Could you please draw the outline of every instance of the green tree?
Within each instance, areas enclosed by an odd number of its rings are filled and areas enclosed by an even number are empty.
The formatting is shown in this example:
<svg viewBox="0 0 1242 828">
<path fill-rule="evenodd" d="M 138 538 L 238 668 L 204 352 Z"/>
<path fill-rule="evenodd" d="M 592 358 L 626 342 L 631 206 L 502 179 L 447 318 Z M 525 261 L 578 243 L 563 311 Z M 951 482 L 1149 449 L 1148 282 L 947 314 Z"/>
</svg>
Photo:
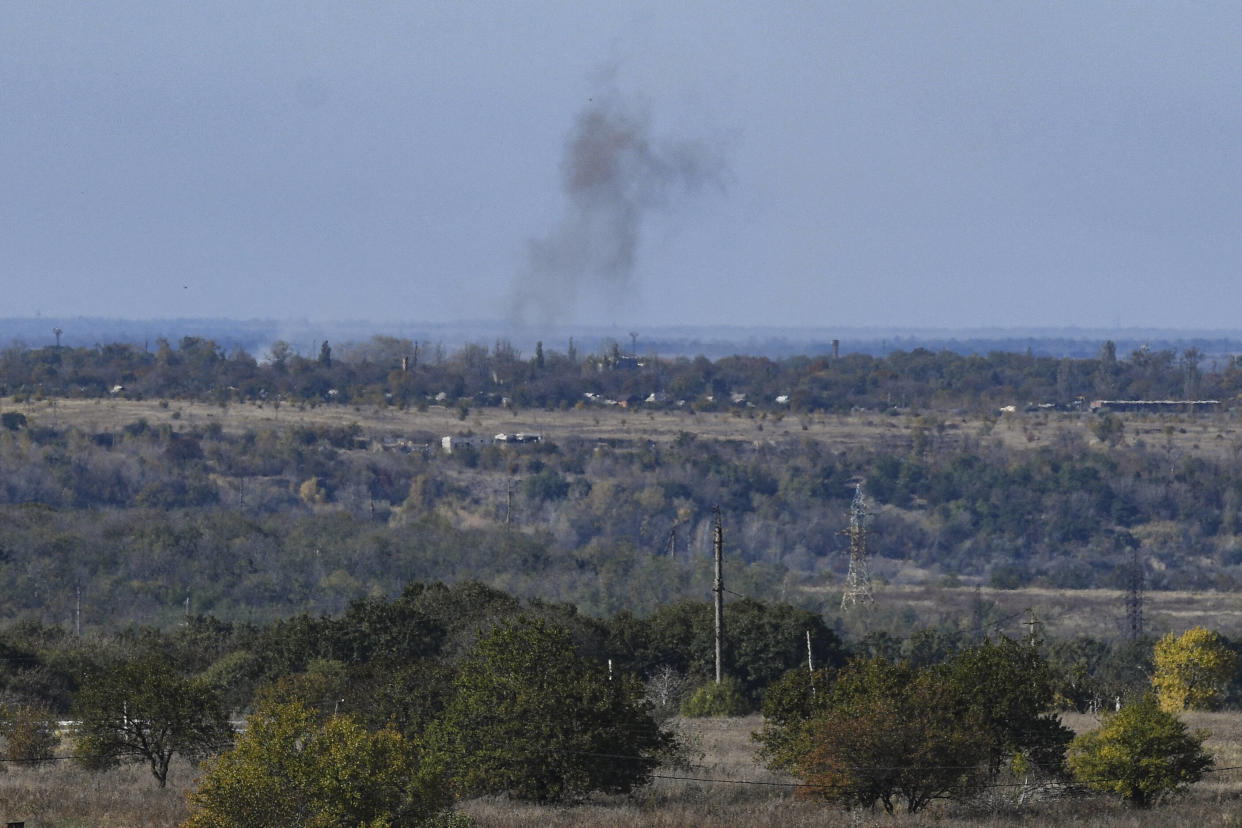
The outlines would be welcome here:
<svg viewBox="0 0 1242 828">
<path fill-rule="evenodd" d="M 672 736 L 659 728 L 649 714 L 641 683 L 631 675 L 614 675 L 577 655 L 568 632 L 541 619 L 522 616 L 500 624 L 480 638 L 464 660 L 454 686 L 456 695 L 441 718 L 429 728 L 425 738 L 428 748 L 462 794 L 503 793 L 517 799 L 544 803 L 578 799 L 592 791 L 623 793 L 648 782 L 655 767 L 675 747 Z"/>
<path fill-rule="evenodd" d="M 260 828 L 352 826 L 418 825 L 446 809 L 450 799 L 439 779 L 424 768 L 411 744 L 392 729 L 371 733 L 347 715 L 325 717 L 298 702 L 265 706 L 249 718 L 247 729 L 233 749 L 209 761 L 197 789 L 189 795 L 192 814 L 182 828 Z"/>
<path fill-rule="evenodd" d="M 756 708 L 767 687 L 776 681 L 789 670 L 804 665 L 807 659 L 806 634 L 810 633 L 814 664 L 824 667 L 841 667 L 846 661 L 844 647 L 835 632 L 826 626 L 819 614 L 780 603 L 764 603 L 747 598 L 732 603 L 728 609 L 728 623 L 726 629 L 726 663 L 739 679 L 746 698 Z"/>
<path fill-rule="evenodd" d="M 1141 699 L 1126 705 L 1115 714 L 1107 714 L 1101 728 L 1077 736 L 1071 744 L 1067 763 L 1076 780 L 1094 789 L 1119 794 L 1138 807 L 1148 807 L 1165 795 L 1199 780 L 1213 765 L 1213 757 L 1204 751 L 1202 745 L 1207 733 L 1192 733 L 1171 713 L 1164 711 L 1151 693 Z"/>
<path fill-rule="evenodd" d="M 1170 633 L 1156 643 L 1154 649 L 1154 670 L 1152 681 L 1161 709 L 1171 712 L 1189 709 L 1212 709 L 1218 705 L 1237 666 L 1237 655 L 1223 642 L 1218 634 L 1201 627 L 1190 628 L 1180 636 Z"/>
<path fill-rule="evenodd" d="M 206 683 L 180 677 L 163 659 L 149 657 L 125 662 L 85 678 L 73 708 L 78 722 L 74 755 L 88 767 L 107 768 L 122 761 L 147 762 L 160 787 L 166 786 L 169 764 L 174 753 L 195 760 L 223 749 L 231 742 L 232 730 L 216 692 Z"/>
<path fill-rule="evenodd" d="M 338 661 L 317 659 L 309 663 L 305 672 L 282 676 L 275 681 L 257 688 L 254 699 L 256 707 L 269 707 L 277 704 L 296 702 L 310 709 L 325 713 L 337 713 L 346 691 L 348 677 L 345 665 Z"/>
<path fill-rule="evenodd" d="M 809 720 L 802 732 L 778 748 L 777 764 L 791 769 L 815 794 L 848 807 L 873 807 L 878 802 L 891 814 L 901 805 L 912 814 L 936 799 L 962 799 L 974 794 L 985 781 L 991 737 L 985 724 L 968 710 L 963 714 L 953 700 L 956 689 L 943 671 L 915 668 L 878 659 L 854 663 L 841 674 L 831 690 L 824 709 Z"/>
<path fill-rule="evenodd" d="M 1094 422 L 1091 426 L 1091 431 L 1097 439 L 1109 445 L 1115 445 L 1121 441 L 1124 435 L 1124 425 L 1121 419 L 1109 413 Z"/>
<path fill-rule="evenodd" d="M 767 690 L 764 700 L 765 727 L 756 737 L 762 758 L 774 769 L 798 772 L 825 791 L 825 796 L 848 804 L 869 806 L 880 800 L 891 811 L 895 801 L 905 800 L 907 810 L 921 808 L 932 798 L 965 796 L 979 784 L 979 776 L 995 778 L 1010 759 L 1058 774 L 1071 735 L 1052 712 L 1054 675 L 1035 644 L 1004 639 L 959 652 L 949 663 L 921 668 L 879 657 L 857 662 L 841 673 L 792 671 Z M 928 757 L 938 754 L 954 755 L 957 775 L 938 775 Z M 905 775 L 887 772 L 903 765 Z"/>
<path fill-rule="evenodd" d="M 564 499 L 569 494 L 570 484 L 564 477 L 554 470 L 546 469 L 527 478 L 523 484 L 523 491 L 526 497 L 532 500 L 543 501 L 552 501 Z"/>
<path fill-rule="evenodd" d="M 807 748 L 802 739 L 807 721 L 816 715 L 829 709 L 831 698 L 830 690 L 835 679 L 836 670 L 820 669 L 813 673 L 805 669 L 792 669 L 766 689 L 762 703 L 763 729 L 752 736 L 761 746 L 758 756 L 774 769 L 788 772 Z"/>
<path fill-rule="evenodd" d="M 1052 711 L 1055 695 L 1055 674 L 1034 641 L 1018 642 L 1003 636 L 998 642 L 987 642 L 959 653 L 947 666 L 948 676 L 953 686 L 952 698 L 963 713 L 976 720 L 985 728 L 989 738 L 989 765 L 992 775 L 997 775 L 1006 760 L 1020 754 L 1047 772 L 1059 772 L 1064 760 L 1065 750 L 1073 735 Z"/>
<path fill-rule="evenodd" d="M 439 718 L 452 696 L 453 669 L 441 660 L 426 659 L 398 666 L 375 661 L 351 673 L 347 703 L 349 712 L 371 729 L 384 726 L 394 728 L 408 739 L 418 739 L 432 722 Z"/>
</svg>

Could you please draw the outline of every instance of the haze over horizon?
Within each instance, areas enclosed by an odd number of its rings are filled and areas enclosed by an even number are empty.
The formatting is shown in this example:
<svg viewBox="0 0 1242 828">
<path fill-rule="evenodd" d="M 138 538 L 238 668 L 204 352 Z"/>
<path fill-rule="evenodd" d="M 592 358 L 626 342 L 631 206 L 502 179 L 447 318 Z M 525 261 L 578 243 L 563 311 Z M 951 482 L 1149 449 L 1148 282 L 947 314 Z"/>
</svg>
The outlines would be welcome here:
<svg viewBox="0 0 1242 828">
<path fill-rule="evenodd" d="M 12 3 L 0 7 L 1 261 L 6 317 L 200 318 L 407 321 L 507 320 L 511 325 L 720 326 L 797 328 L 1237 330 L 1231 295 L 1241 251 L 1242 7 L 1228 4 L 1123 8 L 1099 2 L 1005 6 L 980 2 L 891 5 L 835 2 L 782 7 L 756 3 L 410 4 L 380 6 L 222 1 L 192 5 Z"/>
</svg>

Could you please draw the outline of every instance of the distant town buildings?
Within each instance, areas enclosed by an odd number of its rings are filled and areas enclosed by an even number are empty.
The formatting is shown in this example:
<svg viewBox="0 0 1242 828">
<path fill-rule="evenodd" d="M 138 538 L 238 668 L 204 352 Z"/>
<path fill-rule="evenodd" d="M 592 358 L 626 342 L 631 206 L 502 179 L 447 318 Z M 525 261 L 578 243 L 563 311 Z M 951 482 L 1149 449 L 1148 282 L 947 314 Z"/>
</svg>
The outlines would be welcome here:
<svg viewBox="0 0 1242 828">
<path fill-rule="evenodd" d="M 1095 400 L 1090 403 L 1090 410 L 1096 413 L 1119 412 L 1176 413 L 1195 413 L 1213 410 L 1222 404 L 1217 400 Z"/>
<path fill-rule="evenodd" d="M 493 436 L 471 435 L 448 435 L 441 438 L 441 447 L 446 453 L 451 454 L 456 450 L 464 448 L 478 448 L 489 445 L 498 444 L 519 444 L 541 442 L 542 436 L 537 433 L 520 432 L 511 434 L 499 433 Z"/>
</svg>

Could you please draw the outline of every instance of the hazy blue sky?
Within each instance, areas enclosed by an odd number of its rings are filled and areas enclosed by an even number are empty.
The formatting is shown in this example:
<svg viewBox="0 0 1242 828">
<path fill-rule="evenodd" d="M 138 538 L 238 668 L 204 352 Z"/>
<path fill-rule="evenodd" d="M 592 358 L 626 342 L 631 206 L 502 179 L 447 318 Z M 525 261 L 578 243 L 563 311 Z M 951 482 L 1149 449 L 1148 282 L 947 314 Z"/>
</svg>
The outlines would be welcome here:
<svg viewBox="0 0 1242 828">
<path fill-rule="evenodd" d="M 1239 328 L 1235 296 L 1242 253 L 1242 4 L 1043 2 L 457 2 L 9 2 L 0 11 L 0 316 L 253 317 L 438 321 L 513 316 L 537 323 L 961 326 L 1048 325 Z"/>
</svg>

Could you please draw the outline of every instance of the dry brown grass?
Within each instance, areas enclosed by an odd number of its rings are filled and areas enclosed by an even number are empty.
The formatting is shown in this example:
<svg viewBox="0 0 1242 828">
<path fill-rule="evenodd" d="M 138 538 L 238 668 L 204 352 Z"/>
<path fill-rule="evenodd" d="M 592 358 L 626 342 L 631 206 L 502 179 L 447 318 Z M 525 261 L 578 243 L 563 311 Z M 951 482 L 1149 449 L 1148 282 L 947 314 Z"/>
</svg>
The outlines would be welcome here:
<svg viewBox="0 0 1242 828">
<path fill-rule="evenodd" d="M 169 424 L 184 428 L 218 423 L 229 432 L 294 425 L 345 425 L 357 422 L 367 434 L 380 435 L 428 431 L 441 435 L 471 430 L 480 434 L 534 430 L 553 440 L 569 437 L 671 440 L 684 430 L 711 439 L 775 440 L 803 436 L 815 438 L 838 448 L 862 444 L 907 443 L 915 418 L 871 415 L 846 416 L 774 414 L 739 412 L 696 413 L 683 409 L 656 411 L 597 406 L 561 411 L 472 408 L 463 421 L 455 408 L 433 405 L 422 411 L 370 406 L 236 403 L 225 406 L 197 402 L 108 400 L 45 400 L 4 406 L 23 413 L 38 424 L 72 425 L 91 432 L 115 428 L 143 418 L 154 425 Z"/>
<path fill-rule="evenodd" d="M 234 403 L 223 406 L 208 402 L 111 399 L 63 399 L 5 403 L 6 410 L 20 411 L 40 425 L 73 425 L 92 432 L 116 428 L 144 417 L 150 423 L 192 427 L 218 423 L 229 433 L 297 424 L 336 425 L 358 424 L 368 436 L 382 436 L 426 432 L 441 435 L 469 430 L 479 434 L 524 431 L 541 432 L 554 441 L 563 438 L 671 440 L 684 431 L 702 438 L 776 442 L 805 438 L 815 439 L 834 451 L 862 448 L 901 450 L 910 447 L 916 428 L 926 431 L 933 451 L 955 451 L 965 444 L 996 445 L 1005 449 L 1029 449 L 1044 446 L 1102 446 L 1090 430 L 1098 417 L 1088 413 L 1019 413 L 998 418 L 944 413 L 886 415 L 867 411 L 841 415 L 744 409 L 697 413 L 688 407 L 659 410 L 593 405 L 561 411 L 530 409 L 472 408 L 463 420 L 455 408 L 432 404 L 423 411 L 374 406 Z M 1170 464 L 1189 456 L 1242 461 L 1242 421 L 1224 412 L 1210 415 L 1121 414 L 1127 444 L 1139 443 L 1168 454 Z"/>
<path fill-rule="evenodd" d="M 1186 796 L 1148 811 L 1134 811 L 1110 796 L 1077 796 L 1017 804 L 1015 789 L 1003 788 L 984 801 L 966 804 L 938 803 L 919 815 L 850 814 L 834 806 L 796 795 L 787 778 L 770 772 L 756 761 L 750 734 L 762 725 L 759 716 L 675 722 L 692 747 L 689 768 L 662 768 L 653 784 L 628 797 L 602 797 L 574 806 L 544 807 L 494 798 L 474 799 L 460 805 L 480 828 L 567 828 L 571 826 L 658 826 L 787 827 L 855 825 L 956 826 L 1071 824 L 1104 828 L 1147 828 L 1151 826 L 1242 827 L 1242 771 L 1221 771 L 1193 787 Z M 12 769 L 0 774 L 0 822 L 24 820 L 28 828 L 173 828 L 187 816 L 184 792 L 193 785 L 196 771 L 186 763 L 174 763 L 167 790 L 159 790 L 145 766 L 131 765 L 103 773 L 87 772 L 66 761 L 48 766 Z M 1242 712 L 1197 713 L 1184 715 L 1189 726 L 1210 731 L 1206 746 L 1215 753 L 1219 769 L 1242 766 Z M 1097 717 L 1073 714 L 1065 716 L 1066 723 L 1078 732 L 1098 726 Z"/>
<path fill-rule="evenodd" d="M 168 788 L 160 789 L 146 765 L 127 765 L 105 772 L 89 772 L 66 760 L 35 767 L 12 767 L 0 775 L 0 823 L 22 821 L 30 828 L 172 828 L 189 816 L 184 793 L 193 783 L 197 771 L 186 764 L 175 760 L 169 775 Z"/>
<path fill-rule="evenodd" d="M 1124 593 L 1118 590 L 1096 589 L 1074 590 L 1032 587 L 1010 590 L 980 588 L 979 597 L 996 607 L 989 617 L 1003 620 L 1003 624 L 988 627 L 990 632 L 1016 637 L 1026 634 L 1027 611 L 1032 610 L 1047 638 L 1065 638 L 1087 635 L 1109 640 L 1116 639 L 1124 630 Z M 1203 626 L 1229 636 L 1242 635 L 1242 597 L 1237 592 L 1148 590 L 1144 595 L 1144 618 L 1147 631 L 1158 636 L 1170 631 L 1181 632 L 1193 626 Z M 874 586 L 876 604 L 887 612 L 899 614 L 907 608 L 917 615 L 920 624 L 958 624 L 971 617 L 975 596 L 975 587 L 956 587 L 933 584 L 878 584 Z M 823 611 L 832 616 L 840 605 L 840 585 L 809 585 L 796 587 L 799 592 L 812 597 L 811 606 L 821 602 Z"/>
<path fill-rule="evenodd" d="M 798 796 L 791 787 L 750 783 L 789 783 L 788 778 L 772 774 L 756 762 L 750 734 L 761 725 L 760 718 L 752 717 L 679 722 L 680 727 L 698 751 L 689 770 L 663 769 L 661 775 L 698 777 L 711 782 L 658 778 L 650 787 L 630 797 L 598 800 L 581 805 L 549 808 L 491 798 L 465 802 L 463 808 L 481 828 L 560 828 L 564 826 L 723 826 L 789 826 L 793 828 L 846 825 L 958 826 L 1068 824 L 1106 828 L 1143 828 L 1169 825 L 1208 826 L 1242 826 L 1242 777 L 1236 771 L 1213 774 L 1184 797 L 1147 811 L 1135 811 L 1112 797 L 1062 794 L 1061 798 L 1017 804 L 1018 790 L 1004 787 L 978 803 L 937 803 L 922 814 L 891 817 L 881 813 L 848 813 L 835 806 Z M 1219 768 L 1242 764 L 1242 713 L 1187 713 L 1187 724 L 1210 731 L 1207 746 L 1216 753 Z M 1079 732 L 1098 726 L 1096 717 L 1075 714 L 1066 717 L 1067 724 Z"/>
<path fill-rule="evenodd" d="M 143 417 L 153 424 L 172 422 L 174 412 L 184 425 L 198 425 L 219 421 L 227 431 L 293 423 L 341 425 L 356 422 L 369 434 L 421 430 L 445 434 L 471 429 L 483 434 L 501 431 L 541 431 L 553 437 L 670 439 L 685 430 L 706 438 L 766 441 L 802 437 L 819 439 L 835 450 L 860 446 L 908 445 L 915 428 L 925 429 L 933 450 L 953 450 L 967 441 L 998 444 L 1010 450 L 1063 445 L 1102 446 L 1090 430 L 1099 417 L 1086 412 L 1043 412 L 985 416 L 945 412 L 890 414 L 860 411 L 844 415 L 739 409 L 716 412 L 696 412 L 690 407 L 659 410 L 590 404 L 568 410 L 471 408 L 463 421 L 454 406 L 430 405 L 423 412 L 370 405 L 328 405 L 233 403 L 226 406 L 205 402 L 109 399 L 43 399 L 5 403 L 5 409 L 21 412 L 42 424 L 73 424 L 89 430 L 113 428 Z M 1187 455 L 1242 460 L 1242 421 L 1227 411 L 1212 415 L 1118 413 L 1124 425 L 1123 444 L 1142 443 L 1151 449 L 1168 453 L 1171 463 Z"/>
<path fill-rule="evenodd" d="M 934 449 L 952 450 L 967 440 L 997 441 L 1009 448 L 1027 448 L 1079 440 L 1098 445 L 1089 431 L 1095 416 L 1084 414 L 1011 415 L 995 422 L 980 417 L 942 414 L 889 416 L 866 411 L 844 415 L 771 412 L 748 409 L 699 413 L 686 408 L 653 410 L 594 405 L 562 411 L 531 409 L 472 408 L 463 421 L 455 408 L 432 404 L 424 411 L 371 406 L 235 403 L 224 406 L 204 402 L 110 399 L 67 399 L 6 403 L 5 409 L 19 411 L 41 424 L 74 425 L 90 431 L 115 428 L 143 417 L 153 424 L 174 423 L 190 426 L 219 422 L 228 431 L 294 424 L 342 425 L 356 422 L 368 433 L 398 433 L 419 430 L 445 434 L 471 429 L 484 434 L 502 431 L 540 431 L 554 439 L 567 436 L 668 440 L 685 430 L 705 438 L 765 441 L 807 437 L 822 441 L 835 450 L 860 446 L 908 445 L 915 428 L 927 428 Z M 1173 454 L 1227 454 L 1242 444 L 1242 424 L 1224 416 L 1163 418 L 1123 415 L 1131 441 L 1139 438 L 1155 448 L 1171 444 Z"/>
</svg>

